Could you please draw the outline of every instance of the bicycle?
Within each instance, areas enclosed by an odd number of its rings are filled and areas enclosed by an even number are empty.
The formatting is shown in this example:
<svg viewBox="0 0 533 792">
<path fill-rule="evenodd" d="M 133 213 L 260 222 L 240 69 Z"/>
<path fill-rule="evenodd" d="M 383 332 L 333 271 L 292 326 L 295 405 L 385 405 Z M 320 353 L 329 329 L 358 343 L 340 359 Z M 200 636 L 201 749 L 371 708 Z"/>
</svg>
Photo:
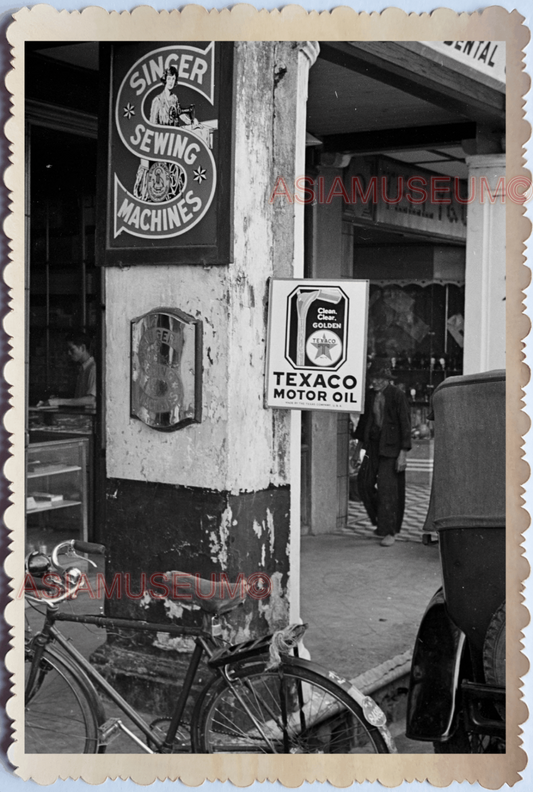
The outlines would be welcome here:
<svg viewBox="0 0 533 792">
<path fill-rule="evenodd" d="M 242 600 L 214 596 L 207 600 L 192 592 L 192 601 L 203 609 L 204 628 L 92 615 L 62 614 L 58 605 L 76 597 L 83 576 L 80 570 L 60 562 L 59 556 L 80 559 L 79 553 L 105 553 L 105 546 L 76 540 L 58 543 L 50 556 L 36 552 L 27 557 L 27 571 L 41 582 L 52 569 L 61 582 L 58 595 L 47 596 L 42 630 L 26 641 L 25 730 L 25 753 L 104 753 L 122 731 L 147 753 L 193 752 L 198 753 L 391 753 L 396 751 L 382 711 L 374 702 L 336 674 L 298 656 L 296 642 L 306 628 L 301 625 L 232 646 L 217 636 L 214 627 L 219 616 L 237 607 Z M 194 637 L 196 643 L 171 718 L 156 718 L 149 724 L 112 686 L 60 631 L 55 623 L 63 621 L 89 624 L 110 629 L 125 628 Z M 213 672 L 194 704 L 190 726 L 183 722 L 183 715 L 202 656 Z M 99 690 L 127 716 L 144 736 L 144 741 L 116 717 L 107 719 Z M 49 746 L 50 734 L 63 743 Z M 28 595 L 29 600 L 42 604 L 42 598 Z M 199 580 L 210 587 L 211 582 Z"/>
</svg>

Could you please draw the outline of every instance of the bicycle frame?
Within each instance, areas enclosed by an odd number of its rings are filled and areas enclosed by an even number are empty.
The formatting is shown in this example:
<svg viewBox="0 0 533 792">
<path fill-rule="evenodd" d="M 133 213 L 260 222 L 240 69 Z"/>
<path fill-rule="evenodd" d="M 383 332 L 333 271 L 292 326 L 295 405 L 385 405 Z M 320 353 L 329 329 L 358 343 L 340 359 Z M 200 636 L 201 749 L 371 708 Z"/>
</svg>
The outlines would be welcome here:
<svg viewBox="0 0 533 792">
<path fill-rule="evenodd" d="M 44 625 L 33 641 L 35 648 L 29 680 L 28 687 L 32 685 L 46 647 L 54 641 L 61 647 L 65 654 L 71 658 L 75 665 L 81 668 L 92 683 L 106 694 L 119 708 L 156 746 L 160 753 L 171 753 L 175 736 L 181 721 L 197 670 L 204 652 L 211 658 L 215 649 L 220 647 L 222 643 L 201 628 L 147 622 L 133 619 L 125 619 L 102 616 L 65 614 L 60 612 L 55 605 L 47 605 Z M 66 639 L 55 625 L 56 621 L 74 622 L 110 628 L 129 628 L 141 632 L 165 632 L 174 636 L 196 636 L 196 643 L 165 738 L 161 739 L 151 730 L 149 725 L 136 711 L 90 663 L 70 641 Z M 120 728 L 126 733 L 147 753 L 155 753 L 147 746 L 138 737 L 121 724 Z M 108 738 L 112 732 L 111 728 L 107 733 Z"/>
<path fill-rule="evenodd" d="M 172 753 L 177 733 L 200 661 L 205 652 L 209 659 L 209 664 L 232 692 L 271 751 L 277 753 L 272 735 L 255 716 L 254 708 L 249 708 L 246 695 L 242 696 L 238 686 L 243 685 L 255 696 L 254 688 L 245 676 L 241 679 L 234 669 L 258 666 L 263 671 L 269 660 L 269 647 L 272 635 L 229 646 L 203 629 L 169 624 L 155 624 L 138 620 L 88 615 L 75 615 L 59 613 L 56 604 L 47 605 L 44 628 L 33 639 L 34 649 L 27 690 L 31 689 L 47 647 L 56 642 L 62 651 L 54 651 L 52 646 L 49 651 L 78 677 L 80 684 L 85 687 L 86 693 L 100 709 L 97 719 L 100 744 L 98 752 L 103 752 L 114 732 L 120 729 L 147 753 Z M 158 735 L 140 715 L 63 635 L 55 625 L 56 621 L 74 622 L 112 628 L 122 627 L 144 632 L 163 632 L 176 636 L 196 636 L 196 643 L 165 737 Z M 285 669 L 306 668 L 316 676 L 343 689 L 361 708 L 364 719 L 378 729 L 389 752 L 395 753 L 394 744 L 386 727 L 385 716 L 373 701 L 337 675 L 298 657 L 296 651 L 296 656 L 285 656 L 277 668 L 280 686 L 284 685 Z M 111 718 L 106 721 L 98 691 L 104 692 L 111 700 L 139 729 L 155 749 L 146 744 L 117 718 Z M 215 683 L 212 678 L 203 688 L 196 700 L 192 716 L 191 747 L 194 752 L 198 737 L 196 729 L 207 696 Z M 283 693 L 280 697 L 281 710 L 279 726 L 282 732 L 284 752 L 289 753 L 289 715 Z M 300 720 L 304 709 L 302 689 L 298 689 Z M 269 711 L 268 700 L 261 699 L 265 711 Z M 329 707 L 325 716 L 332 716 L 335 712 Z M 310 723 L 301 722 L 303 732 Z M 277 717 L 273 710 L 272 717 Z"/>
<path fill-rule="evenodd" d="M 208 656 L 208 664 L 218 676 L 209 680 L 197 697 L 192 715 L 190 740 L 193 751 L 206 746 L 204 731 L 213 713 L 204 709 L 217 701 L 228 687 L 266 745 L 275 754 L 274 737 L 262 722 L 262 711 L 255 715 L 255 705 L 248 706 L 248 693 L 256 699 L 254 684 L 247 677 L 276 670 L 278 676 L 280 703 L 280 717 L 263 696 L 259 696 L 264 712 L 270 714 L 282 731 L 284 752 L 290 752 L 289 725 L 290 720 L 286 697 L 292 677 L 298 685 L 300 727 L 303 732 L 310 725 L 304 713 L 303 686 L 325 683 L 342 710 L 346 709 L 345 694 L 353 700 L 352 713 L 357 723 L 366 720 L 374 730 L 381 732 L 383 751 L 379 741 L 369 733 L 369 742 L 377 752 L 394 752 L 394 744 L 386 727 L 385 716 L 373 701 L 337 675 L 298 658 L 297 644 L 307 625 L 291 625 L 273 635 L 267 635 L 230 645 L 214 632 L 214 619 L 241 603 L 218 604 L 213 608 L 204 608 L 204 628 L 86 614 L 78 615 L 59 612 L 58 603 L 76 596 L 82 578 L 78 569 L 71 567 L 65 573 L 64 593 L 43 602 L 30 595 L 28 599 L 45 605 L 44 626 L 27 645 L 32 647 L 27 660 L 31 661 L 26 690 L 27 697 L 32 693 L 41 673 L 46 674 L 46 667 L 42 661 L 49 655 L 52 668 L 59 663 L 70 676 L 78 677 L 78 685 L 92 710 L 93 722 L 97 729 L 97 743 L 93 740 L 90 746 L 104 752 L 110 737 L 120 729 L 147 753 L 171 753 L 179 742 L 176 738 L 199 665 L 204 654 Z M 156 725 L 168 719 L 157 719 L 150 724 L 133 708 L 60 631 L 56 625 L 58 621 L 94 625 L 115 630 L 120 628 L 143 632 L 161 632 L 173 636 L 195 636 L 195 644 L 166 733 L 153 731 Z M 78 557 L 76 552 L 104 554 L 105 547 L 70 539 L 59 544 L 53 551 L 51 559 L 38 553 L 29 554 L 27 568 L 42 576 L 45 570 L 66 568 L 58 559 L 63 554 Z M 106 718 L 99 692 L 103 692 L 137 727 L 147 739 L 147 744 L 115 717 Z M 325 717 L 334 714 L 329 703 Z M 342 688 L 340 697 L 334 688 Z M 295 656 L 288 655 L 292 647 Z M 243 696 L 239 687 L 246 689 Z"/>
</svg>

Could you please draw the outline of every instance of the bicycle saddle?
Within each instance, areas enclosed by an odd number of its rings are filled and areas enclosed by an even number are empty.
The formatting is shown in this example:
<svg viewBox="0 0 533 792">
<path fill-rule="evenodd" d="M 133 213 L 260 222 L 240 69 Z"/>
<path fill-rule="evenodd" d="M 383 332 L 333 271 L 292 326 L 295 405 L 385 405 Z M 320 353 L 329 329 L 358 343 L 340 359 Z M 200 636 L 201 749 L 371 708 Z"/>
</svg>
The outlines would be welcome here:
<svg viewBox="0 0 533 792">
<path fill-rule="evenodd" d="M 210 580 L 201 578 L 197 575 L 181 572 L 172 572 L 173 583 L 171 597 L 174 601 L 195 604 L 207 613 L 221 615 L 234 609 L 246 599 L 246 580 L 231 583 L 225 579 L 219 580 Z"/>
</svg>

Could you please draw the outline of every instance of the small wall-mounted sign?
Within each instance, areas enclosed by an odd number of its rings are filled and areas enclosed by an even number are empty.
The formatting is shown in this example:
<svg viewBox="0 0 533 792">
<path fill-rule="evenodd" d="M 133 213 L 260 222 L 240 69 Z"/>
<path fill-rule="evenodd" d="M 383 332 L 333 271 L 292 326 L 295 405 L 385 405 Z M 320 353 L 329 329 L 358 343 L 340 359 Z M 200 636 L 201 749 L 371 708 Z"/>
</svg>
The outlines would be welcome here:
<svg viewBox="0 0 533 792">
<path fill-rule="evenodd" d="M 358 412 L 363 411 L 366 362 L 368 302 L 368 281 L 344 280 L 272 280 L 270 298 L 267 370 L 267 406 L 279 408 Z"/>
<path fill-rule="evenodd" d="M 153 428 L 162 431 L 173 431 L 201 421 L 202 391 L 202 322 L 179 310 L 159 308 L 131 321 L 131 415 Z"/>
</svg>

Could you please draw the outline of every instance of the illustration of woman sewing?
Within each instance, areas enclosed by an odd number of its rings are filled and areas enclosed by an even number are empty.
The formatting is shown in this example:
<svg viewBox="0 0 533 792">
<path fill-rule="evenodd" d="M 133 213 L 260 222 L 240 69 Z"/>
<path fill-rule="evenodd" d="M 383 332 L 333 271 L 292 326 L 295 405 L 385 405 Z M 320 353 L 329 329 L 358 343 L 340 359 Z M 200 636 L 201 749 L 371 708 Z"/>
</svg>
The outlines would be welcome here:
<svg viewBox="0 0 533 792">
<path fill-rule="evenodd" d="M 185 174 L 183 168 L 176 162 L 156 162 L 151 165 L 148 159 L 141 159 L 137 172 L 133 194 L 138 198 L 144 201 L 157 203 L 170 200 L 178 196 L 183 190 L 185 183 Z M 180 106 L 178 96 L 172 92 L 175 87 L 178 77 L 177 68 L 171 65 L 163 73 L 161 80 L 164 86 L 163 91 L 153 99 L 150 112 L 150 123 L 169 126 L 187 126 L 194 130 L 198 125 L 195 115 L 194 105 L 184 108 Z"/>
</svg>

